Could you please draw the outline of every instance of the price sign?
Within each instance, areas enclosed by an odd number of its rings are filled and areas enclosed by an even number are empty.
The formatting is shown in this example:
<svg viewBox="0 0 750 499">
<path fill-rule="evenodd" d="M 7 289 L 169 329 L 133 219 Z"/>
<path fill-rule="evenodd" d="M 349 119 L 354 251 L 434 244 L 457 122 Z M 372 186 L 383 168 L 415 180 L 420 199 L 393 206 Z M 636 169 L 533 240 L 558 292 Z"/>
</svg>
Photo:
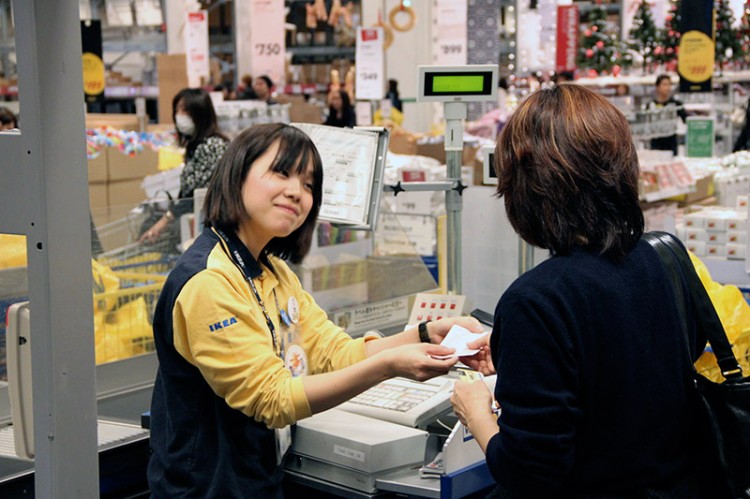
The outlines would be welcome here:
<svg viewBox="0 0 750 499">
<path fill-rule="evenodd" d="M 201 10 L 196 12 L 190 12 L 186 13 L 185 45 L 186 51 L 186 61 L 189 87 L 200 87 L 209 81 L 209 57 L 208 34 L 208 15 L 206 11 Z"/>
<path fill-rule="evenodd" d="M 440 65 L 467 65 L 467 0 L 437 0 L 434 18 L 435 31 L 441 35 L 436 39 L 433 53 L 433 64 Z"/>
<path fill-rule="evenodd" d="M 714 129 L 715 121 L 713 117 L 688 117 L 687 122 L 686 147 L 686 157 L 713 157 L 714 153 L 715 138 Z"/>
<path fill-rule="evenodd" d="M 681 76 L 691 82 L 696 83 L 700 83 L 710 79 L 713 73 L 715 53 L 713 40 L 706 34 L 696 30 L 685 33 L 680 40 L 680 49 L 678 59 L 678 70 Z"/>
<path fill-rule="evenodd" d="M 276 86 L 282 85 L 285 79 L 284 0 L 252 0 L 251 13 L 249 17 L 250 25 L 250 46 L 252 50 L 250 56 L 250 72 L 255 78 L 266 74 L 273 80 Z"/>
<path fill-rule="evenodd" d="M 358 27 L 357 31 L 356 54 L 356 91 L 358 100 L 378 100 L 382 98 L 385 92 L 384 79 L 383 41 L 384 37 L 383 29 L 379 27 L 375 28 L 366 28 Z"/>
</svg>

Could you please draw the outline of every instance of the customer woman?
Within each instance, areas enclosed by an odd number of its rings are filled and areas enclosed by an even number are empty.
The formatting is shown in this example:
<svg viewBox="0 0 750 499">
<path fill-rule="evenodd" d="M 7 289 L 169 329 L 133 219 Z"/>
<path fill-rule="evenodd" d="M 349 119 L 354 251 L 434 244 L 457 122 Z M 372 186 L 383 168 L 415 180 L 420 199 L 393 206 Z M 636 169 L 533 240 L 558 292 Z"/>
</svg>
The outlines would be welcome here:
<svg viewBox="0 0 750 499">
<path fill-rule="evenodd" d="M 158 220 L 141 235 L 139 242 L 155 242 L 173 220 L 178 220 L 180 216 L 193 210 L 192 197 L 196 188 L 206 187 L 219 160 L 227 149 L 227 138 L 220 132 L 215 111 L 208 93 L 202 89 L 194 88 L 185 88 L 178 92 L 172 100 L 173 118 L 177 132 L 178 145 L 185 148 L 184 167 L 180 175 L 180 183 L 179 200 Z"/>
<path fill-rule="evenodd" d="M 296 128 L 280 123 L 250 127 L 232 141 L 210 184 L 205 202 L 206 228 L 169 274 L 155 311 L 154 334 L 159 362 L 151 409 L 151 456 L 148 469 L 149 488 L 154 497 L 281 497 L 282 461 L 290 442 L 289 424 L 333 407 L 393 375 L 424 380 L 447 372 L 457 358 L 437 359 L 454 351 L 438 344 L 455 322 L 478 332 L 482 327 L 472 318 L 443 319 L 382 339 L 353 339 L 327 318 L 283 260 L 298 262 L 308 253 L 322 197 L 322 161 L 310 139 Z"/>
<path fill-rule="evenodd" d="M 494 396 L 501 413 L 493 413 L 493 396 L 483 383 L 456 383 L 452 397 L 454 409 L 486 454 L 487 463 L 497 483 L 496 497 L 567 497 L 698 498 L 695 463 L 697 434 L 692 406 L 692 365 L 707 343 L 691 320 L 687 332 L 683 332 L 674 289 L 657 253 L 641 239 L 644 221 L 638 198 L 638 161 L 626 118 L 604 98 L 581 86 L 569 84 L 538 91 L 521 104 L 510 118 L 497 141 L 494 166 L 498 177 L 497 195 L 504 198 L 507 215 L 515 231 L 528 243 L 551 251 L 551 257 L 517 279 L 498 300 L 489 348 L 467 363 L 488 373 L 498 370 Z"/>
<path fill-rule="evenodd" d="M 328 116 L 324 124 L 329 126 L 353 128 L 356 124 L 356 119 L 355 112 L 348 95 L 346 91 L 339 89 L 330 90 L 328 97 L 329 111 Z"/>
</svg>

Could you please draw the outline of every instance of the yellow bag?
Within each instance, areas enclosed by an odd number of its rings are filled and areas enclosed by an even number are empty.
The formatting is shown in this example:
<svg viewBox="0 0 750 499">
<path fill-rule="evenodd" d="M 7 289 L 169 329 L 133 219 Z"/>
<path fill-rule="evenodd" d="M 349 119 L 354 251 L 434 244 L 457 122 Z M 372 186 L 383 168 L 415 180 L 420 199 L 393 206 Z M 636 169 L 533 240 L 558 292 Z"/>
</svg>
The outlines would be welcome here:
<svg viewBox="0 0 750 499">
<path fill-rule="evenodd" d="M 149 317 L 148 307 L 143 296 L 119 306 L 116 310 L 106 313 L 95 313 L 95 341 L 96 363 L 99 364 L 127 358 L 153 350 L 153 335 Z"/>
<path fill-rule="evenodd" d="M 750 331 L 750 307 L 738 288 L 732 285 L 723 285 L 713 281 L 708 270 L 701 260 L 690 252 L 690 257 L 701 280 L 705 287 L 725 330 L 730 343 L 735 343 L 741 335 Z"/>
<path fill-rule="evenodd" d="M 20 267 L 27 267 L 26 241 L 26 237 L 22 235 L 0 234 L 0 269 Z"/>
<path fill-rule="evenodd" d="M 736 357 L 745 373 L 750 373 L 750 307 L 738 288 L 732 285 L 723 285 L 713 281 L 708 270 L 703 262 L 694 255 L 689 252 L 691 260 L 701 281 L 705 287 L 724 328 L 729 341 L 732 345 Z M 723 379 L 716 364 L 714 352 L 707 351 L 695 362 L 696 370 L 712 381 L 722 381 Z"/>
<path fill-rule="evenodd" d="M 120 289 L 120 281 L 111 268 L 92 259 L 93 286 L 94 300 L 94 314 L 102 312 L 106 313 L 117 305 L 117 297 L 114 295 L 110 295 L 106 298 L 101 298 L 105 293 L 109 293 Z"/>
</svg>

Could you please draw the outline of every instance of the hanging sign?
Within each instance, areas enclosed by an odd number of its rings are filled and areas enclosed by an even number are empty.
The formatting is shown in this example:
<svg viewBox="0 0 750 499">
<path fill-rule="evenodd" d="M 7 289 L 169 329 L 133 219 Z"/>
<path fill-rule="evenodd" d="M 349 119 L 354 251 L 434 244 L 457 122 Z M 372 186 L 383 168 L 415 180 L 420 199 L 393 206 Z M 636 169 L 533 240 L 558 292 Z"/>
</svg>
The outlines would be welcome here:
<svg viewBox="0 0 750 499">
<path fill-rule="evenodd" d="M 277 86 L 285 83 L 285 26 L 284 0 L 252 0 L 251 13 L 249 17 L 250 25 L 250 72 L 254 78 L 264 75 L 269 76 Z"/>
<path fill-rule="evenodd" d="M 384 33 L 382 27 L 370 28 L 358 27 L 356 43 L 356 95 L 358 100 L 380 100 L 384 94 L 384 59 L 383 45 Z"/>
<path fill-rule="evenodd" d="M 81 21 L 82 51 L 83 89 L 86 103 L 103 102 L 104 98 L 105 82 L 105 67 L 102 58 L 102 43 L 101 22 L 97 20 Z"/>
<path fill-rule="evenodd" d="M 574 72 L 576 68 L 576 59 L 578 48 L 579 17 L 577 5 L 562 5 L 557 7 L 557 31 L 556 36 L 557 40 L 556 63 L 555 69 L 557 73 L 568 71 Z"/>
<path fill-rule="evenodd" d="M 437 65 L 467 65 L 467 0 L 436 0 L 436 5 L 433 25 L 434 29 L 433 34 L 433 63 Z"/>
<path fill-rule="evenodd" d="M 186 61 L 187 69 L 188 83 L 190 87 L 201 87 L 208 83 L 210 78 L 209 67 L 208 13 L 204 10 L 186 13 L 185 38 Z"/>
<path fill-rule="evenodd" d="M 680 27 L 681 33 L 678 57 L 678 72 L 680 76 L 680 92 L 711 92 L 711 77 L 713 73 L 715 56 L 715 45 L 713 39 L 713 0 L 683 0 L 680 12 L 681 18 Z"/>
</svg>

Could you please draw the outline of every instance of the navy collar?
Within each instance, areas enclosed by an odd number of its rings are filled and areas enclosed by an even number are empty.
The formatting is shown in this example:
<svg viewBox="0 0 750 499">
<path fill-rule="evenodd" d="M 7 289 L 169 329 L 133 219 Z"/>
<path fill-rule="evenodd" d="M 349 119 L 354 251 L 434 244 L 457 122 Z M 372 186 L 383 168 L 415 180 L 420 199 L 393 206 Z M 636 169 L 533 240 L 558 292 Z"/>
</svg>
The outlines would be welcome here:
<svg viewBox="0 0 750 499">
<path fill-rule="evenodd" d="M 216 226 L 211 228 L 212 235 L 224 243 L 223 245 L 229 256 L 240 269 L 245 273 L 248 278 L 253 279 L 259 277 L 263 271 L 258 260 L 255 259 L 249 250 L 239 238 L 234 230 Z M 273 272 L 273 267 L 270 262 L 267 255 L 264 251 L 260 256 L 259 260 Z"/>
</svg>

